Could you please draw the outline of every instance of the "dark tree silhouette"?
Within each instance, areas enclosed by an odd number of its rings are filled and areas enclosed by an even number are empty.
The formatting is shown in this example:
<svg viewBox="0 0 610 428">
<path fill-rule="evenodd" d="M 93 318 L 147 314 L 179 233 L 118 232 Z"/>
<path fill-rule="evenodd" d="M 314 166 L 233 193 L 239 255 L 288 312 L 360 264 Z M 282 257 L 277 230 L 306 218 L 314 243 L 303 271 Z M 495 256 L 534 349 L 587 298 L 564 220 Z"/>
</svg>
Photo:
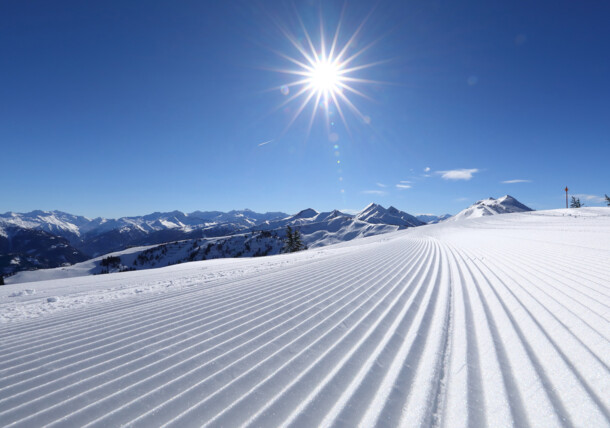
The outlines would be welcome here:
<svg viewBox="0 0 610 428">
<path fill-rule="evenodd" d="M 294 229 L 287 225 L 286 232 L 285 245 L 283 251 L 286 253 L 295 252 L 307 249 L 307 247 L 303 244 L 301 235 L 299 229 Z"/>
<path fill-rule="evenodd" d="M 580 199 L 573 196 L 572 195 L 570 206 L 572 208 L 579 208 L 583 206 L 583 205 L 580 201 Z"/>
<path fill-rule="evenodd" d="M 287 225 L 286 229 L 286 233 L 285 244 L 282 252 L 289 253 L 294 251 L 294 236 L 293 231 L 290 225 Z"/>
</svg>

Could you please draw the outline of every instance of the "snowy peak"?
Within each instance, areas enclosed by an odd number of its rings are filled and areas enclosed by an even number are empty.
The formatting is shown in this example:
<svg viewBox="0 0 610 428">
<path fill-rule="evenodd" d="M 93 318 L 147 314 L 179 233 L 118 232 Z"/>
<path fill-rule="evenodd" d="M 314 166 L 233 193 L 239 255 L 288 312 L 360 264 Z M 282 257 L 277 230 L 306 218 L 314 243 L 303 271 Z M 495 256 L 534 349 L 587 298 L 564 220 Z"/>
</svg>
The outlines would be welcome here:
<svg viewBox="0 0 610 428">
<path fill-rule="evenodd" d="M 423 225 L 424 223 L 408 213 L 401 211 L 392 206 L 387 209 L 380 205 L 372 203 L 358 214 L 357 214 L 355 219 L 369 223 L 376 224 L 382 223 L 392 225 L 396 225 L 402 227 L 413 227 Z"/>
<path fill-rule="evenodd" d="M 479 218 L 485 216 L 509 213 L 532 211 L 532 209 L 523 204 L 513 197 L 509 195 L 496 199 L 492 197 L 478 201 L 474 204 L 449 219 L 453 221 L 474 218 Z"/>
<path fill-rule="evenodd" d="M 307 219 L 312 218 L 319 214 L 316 210 L 309 208 L 307 208 L 292 216 L 291 217 L 291 218 L 298 219 Z"/>
<path fill-rule="evenodd" d="M 376 214 L 377 213 L 384 213 L 387 211 L 382 206 L 374 203 L 371 203 L 365 207 L 358 215 L 357 213 L 357 217 L 363 217 Z"/>
<path fill-rule="evenodd" d="M 340 217 L 353 218 L 353 216 L 340 212 L 342 211 L 336 210 L 332 210 L 334 211 L 320 213 L 315 217 L 315 221 L 326 221 L 338 218 Z"/>
<path fill-rule="evenodd" d="M 48 211 L 37 210 L 23 214 L 10 212 L 0 215 L 0 224 L 7 226 L 14 226 L 26 229 L 38 229 L 52 234 L 56 234 L 63 237 L 80 236 L 81 232 L 80 228 L 90 223 L 91 220 L 82 216 L 78 216 L 58 211 Z"/>
</svg>

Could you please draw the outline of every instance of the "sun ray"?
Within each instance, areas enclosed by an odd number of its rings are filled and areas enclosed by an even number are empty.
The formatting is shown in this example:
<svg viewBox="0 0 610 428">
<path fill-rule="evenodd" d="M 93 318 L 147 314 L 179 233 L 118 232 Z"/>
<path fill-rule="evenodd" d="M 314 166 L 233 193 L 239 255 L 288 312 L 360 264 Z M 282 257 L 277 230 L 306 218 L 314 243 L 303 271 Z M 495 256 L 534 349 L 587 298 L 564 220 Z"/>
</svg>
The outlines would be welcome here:
<svg viewBox="0 0 610 428">
<path fill-rule="evenodd" d="M 312 49 L 312 53 L 313 57 L 312 58 L 296 39 L 292 33 L 281 23 L 274 19 L 275 24 L 277 25 L 280 30 L 289 41 L 309 63 L 313 66 L 315 62 L 313 58 L 315 58 L 315 50 L 308 35 L 303 25 L 303 29 L 310 46 Z M 299 15 L 299 20 L 302 24 L 302 22 Z"/>
<path fill-rule="evenodd" d="M 274 111 L 276 111 L 280 109 L 299 97 L 310 89 L 308 88 L 310 87 L 304 86 L 296 93 L 291 96 L 290 97 L 275 108 Z"/>
<path fill-rule="evenodd" d="M 343 48 L 336 57 L 336 61 L 341 61 L 341 59 L 345 53 L 349 48 L 356 38 L 372 14 L 374 9 L 364 18 L 364 19 L 359 25 L 353 34 Z"/>
<path fill-rule="evenodd" d="M 283 132 L 284 133 L 286 132 L 298 117 L 309 102 L 311 99 L 316 93 L 311 91 L 302 103 L 289 122 L 286 126 Z"/>
<path fill-rule="evenodd" d="M 344 64 L 342 65 L 345 67 L 356 59 L 372 47 L 373 47 L 375 43 L 374 42 L 367 45 L 353 54 L 349 57 L 340 63 Z"/>
<path fill-rule="evenodd" d="M 377 44 L 387 36 L 387 33 L 386 33 L 366 45 L 350 56 L 346 59 L 341 62 L 346 66 L 367 51 Z"/>
<path fill-rule="evenodd" d="M 312 72 L 310 71 L 297 70 L 287 69 L 278 69 L 268 68 L 267 70 L 273 71 L 286 74 L 290 74 L 302 76 L 306 76 L 310 77 Z"/>
<path fill-rule="evenodd" d="M 321 9 L 319 12 L 319 17 L 320 25 L 319 23 L 320 31 L 320 50 L 319 57 L 317 58 L 321 58 L 321 61 L 325 63 L 327 62 L 326 51 L 325 43 L 324 26 Z"/>
<path fill-rule="evenodd" d="M 394 85 L 394 83 L 383 81 L 374 80 L 350 77 L 342 77 L 341 81 L 346 82 L 367 83 L 371 84 L 390 85 Z"/>
<path fill-rule="evenodd" d="M 347 2 L 344 2 L 335 33 L 334 35 L 329 54 L 329 58 L 333 58 L 334 53 L 337 43 L 340 30 L 345 13 L 347 5 Z"/>
<path fill-rule="evenodd" d="M 337 95 L 343 99 L 343 100 L 350 108 L 361 120 L 365 121 L 366 119 L 365 117 L 355 105 L 341 92 L 337 92 Z"/>
<path fill-rule="evenodd" d="M 343 68 L 341 69 L 340 74 L 346 74 L 365 69 L 377 66 L 383 64 L 389 63 L 392 60 L 382 60 L 380 61 L 364 64 L 350 68 Z"/>
<path fill-rule="evenodd" d="M 343 83 L 339 83 L 339 86 L 351 92 L 352 93 L 356 94 L 372 102 L 374 102 L 374 100 L 372 98 L 365 94 L 348 85 Z"/>
<path fill-rule="evenodd" d="M 260 93 L 266 93 L 273 92 L 278 90 L 282 90 L 284 88 L 291 88 L 291 87 L 304 85 L 304 84 L 309 82 L 309 78 L 305 78 L 307 79 L 302 79 L 297 81 L 291 82 L 284 84 L 276 86 L 261 90 Z M 276 70 L 271 70 L 274 71 L 278 71 Z"/>
<path fill-rule="evenodd" d="M 294 58 L 279 51 L 275 50 L 272 49 L 272 52 L 285 59 L 306 70 L 312 70 L 315 63 L 311 66 L 304 63 Z"/>
<path fill-rule="evenodd" d="M 317 58 L 317 55 L 316 50 L 305 26 L 300 15 L 296 9 L 296 5 L 293 2 L 293 7 L 296 13 L 299 23 L 307 41 L 313 58 Z M 313 61 L 311 65 L 314 65 Z"/>
<path fill-rule="evenodd" d="M 312 112 L 307 129 L 306 139 L 308 138 L 311 131 L 317 110 L 319 102 L 320 102 L 321 95 L 322 94 L 318 93 L 316 99 L 316 100 L 313 105 Z"/>
<path fill-rule="evenodd" d="M 335 105 L 345 127 L 348 133 L 351 135 L 351 131 L 347 123 L 347 121 L 344 115 L 339 102 L 338 102 L 335 94 L 333 92 L 332 97 Z"/>
</svg>

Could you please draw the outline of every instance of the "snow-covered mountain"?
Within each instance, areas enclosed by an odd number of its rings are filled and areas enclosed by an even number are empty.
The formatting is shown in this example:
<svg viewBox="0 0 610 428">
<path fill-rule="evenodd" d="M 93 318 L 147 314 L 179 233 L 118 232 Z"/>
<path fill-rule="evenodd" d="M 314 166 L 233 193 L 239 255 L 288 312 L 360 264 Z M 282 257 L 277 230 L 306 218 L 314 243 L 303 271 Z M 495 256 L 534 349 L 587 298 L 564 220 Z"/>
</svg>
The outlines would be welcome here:
<svg viewBox="0 0 610 428">
<path fill-rule="evenodd" d="M 34 229 L 11 225 L 0 225 L 0 275 L 28 269 L 44 269 L 81 262 L 88 259 L 89 257 L 71 245 L 67 239 L 50 233 L 44 230 Z"/>
<path fill-rule="evenodd" d="M 492 197 L 479 201 L 445 221 L 454 221 L 499 214 L 523 212 L 533 211 L 533 210 L 520 202 L 510 195 L 506 195 L 500 198 L 496 199 Z"/>
<path fill-rule="evenodd" d="M 215 237 L 233 234 L 250 228 L 261 222 L 288 216 L 282 212 L 258 213 L 247 209 L 225 213 L 218 211 L 198 211 L 188 214 L 178 211 L 162 213 L 158 212 L 142 216 L 113 219 L 98 218 L 92 219 L 59 211 L 34 211 L 27 213 L 10 213 L 0 214 L 0 275 L 7 274 L 27 269 L 50 268 L 82 261 L 94 257 L 135 246 L 152 245 L 181 240 L 208 237 Z"/>
<path fill-rule="evenodd" d="M 435 224 L 445 220 L 451 217 L 451 214 L 436 215 L 432 214 L 419 214 L 421 215 L 416 215 L 416 218 L 423 222 L 427 224 Z"/>
<path fill-rule="evenodd" d="M 287 214 L 279 212 L 258 213 L 247 209 L 225 213 L 218 211 L 198 211 L 188 214 L 180 211 L 158 212 L 142 216 L 111 219 L 99 218 L 91 219 L 58 211 L 34 211 L 27 213 L 10 213 L 0 214 L 0 230 L 13 226 L 25 229 L 41 230 L 67 239 L 72 246 L 92 257 L 136 245 L 157 244 L 174 240 L 208 236 L 220 236 L 252 227 L 264 221 L 287 217 Z"/>
<path fill-rule="evenodd" d="M 92 219 L 82 216 L 78 216 L 58 211 L 34 211 L 27 213 L 16 213 L 10 212 L 0 215 L 0 224 L 20 226 L 19 227 L 43 230 L 69 239 L 82 238 L 87 235 L 99 235 L 112 230 L 137 230 L 146 234 L 160 230 L 177 229 L 185 231 L 213 226 L 221 224 L 234 224 L 245 228 L 253 226 L 263 221 L 286 217 L 287 214 L 279 212 L 259 213 L 246 209 L 226 213 L 218 211 L 196 211 L 188 214 L 180 211 L 164 212 L 156 212 L 148 215 L 113 219 L 98 218 Z"/>
<path fill-rule="evenodd" d="M 154 268 L 191 261 L 230 257 L 252 257 L 276 254 L 280 253 L 284 245 L 286 225 L 299 229 L 304 244 L 310 248 L 314 248 L 358 238 L 390 232 L 409 227 L 414 224 L 421 225 L 413 216 L 392 207 L 388 209 L 372 204 L 355 216 L 343 213 L 337 210 L 322 213 L 310 208 L 303 210 L 296 214 L 279 219 L 265 220 L 255 226 L 247 228 L 224 224 L 214 225 L 214 233 L 209 233 L 211 228 L 195 229 L 181 234 L 179 239 L 175 239 L 176 228 L 155 231 L 145 235 L 145 239 L 140 239 L 140 235 L 133 236 L 134 229 L 119 230 L 115 229 L 94 237 L 86 245 L 101 247 L 100 239 L 107 240 L 106 247 L 115 246 L 115 250 L 73 267 L 61 267 L 58 272 L 19 273 L 12 282 L 32 281 L 35 277 L 39 280 L 50 277 L 55 278 L 129 270 Z M 141 248 L 140 253 L 126 247 L 118 248 L 118 243 L 130 242 Z M 111 266 L 101 266 L 102 261 L 109 257 L 120 257 L 119 261 Z M 184 224 L 184 219 L 175 214 L 174 220 Z M 222 214 L 214 213 L 213 218 L 221 218 Z M 222 227 L 226 227 L 226 233 L 222 234 Z M 158 242 L 151 241 L 154 237 Z"/>
<path fill-rule="evenodd" d="M 353 215 L 343 213 L 337 210 L 334 210 L 330 212 L 319 212 L 311 208 L 307 208 L 293 215 L 279 219 L 269 220 L 262 222 L 256 226 L 256 230 L 271 230 L 280 228 L 284 228 L 289 225 L 292 226 L 301 226 L 316 223 L 326 222 L 338 218 L 353 219 Z"/>
<path fill-rule="evenodd" d="M 373 203 L 371 203 L 362 211 L 356 215 L 356 219 L 364 222 L 376 224 L 386 224 L 399 226 L 401 228 L 421 226 L 426 223 L 421 221 L 414 216 L 399 210 L 391 206 L 387 209 L 380 205 Z"/>
</svg>

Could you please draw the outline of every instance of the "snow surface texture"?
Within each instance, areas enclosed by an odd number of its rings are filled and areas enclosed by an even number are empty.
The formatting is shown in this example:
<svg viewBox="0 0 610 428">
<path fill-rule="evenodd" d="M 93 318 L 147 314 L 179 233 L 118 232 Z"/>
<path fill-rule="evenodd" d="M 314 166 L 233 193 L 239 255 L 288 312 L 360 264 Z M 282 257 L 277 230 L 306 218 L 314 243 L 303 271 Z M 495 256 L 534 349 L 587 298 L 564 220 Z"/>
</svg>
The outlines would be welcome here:
<svg viewBox="0 0 610 428">
<path fill-rule="evenodd" d="M 298 253 L 254 259 L 225 259 L 191 263 L 159 269 L 0 287 L 0 310 L 4 323 L 0 332 L 0 420 L 3 426 L 202 426 L 435 426 L 444 427 L 565 426 L 610 427 L 610 208 L 583 208 L 491 216 L 414 228 Z"/>
</svg>

